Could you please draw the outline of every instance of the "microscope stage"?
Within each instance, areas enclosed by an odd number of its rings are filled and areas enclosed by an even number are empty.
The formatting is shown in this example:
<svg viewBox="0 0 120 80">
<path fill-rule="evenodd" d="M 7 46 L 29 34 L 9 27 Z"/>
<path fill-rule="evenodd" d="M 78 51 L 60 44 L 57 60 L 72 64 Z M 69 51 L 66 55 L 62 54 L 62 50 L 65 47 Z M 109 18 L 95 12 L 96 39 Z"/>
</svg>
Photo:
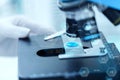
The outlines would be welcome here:
<svg viewBox="0 0 120 80">
<path fill-rule="evenodd" d="M 19 71 L 18 69 L 19 75 L 19 80 L 119 80 L 120 78 L 120 54 L 119 52 L 113 43 L 108 44 L 111 48 L 111 54 L 108 53 L 107 55 L 96 57 L 77 58 L 65 59 L 59 59 L 58 55 L 60 54 L 64 54 L 65 52 L 63 42 L 61 37 L 59 37 L 46 41 L 44 41 L 44 37 L 47 35 L 40 35 L 36 36 L 32 36 L 26 39 L 20 39 L 18 43 L 18 59 Z M 97 51 L 93 51 L 91 52 L 96 52 Z M 92 53 L 94 54 L 96 53 Z"/>
</svg>

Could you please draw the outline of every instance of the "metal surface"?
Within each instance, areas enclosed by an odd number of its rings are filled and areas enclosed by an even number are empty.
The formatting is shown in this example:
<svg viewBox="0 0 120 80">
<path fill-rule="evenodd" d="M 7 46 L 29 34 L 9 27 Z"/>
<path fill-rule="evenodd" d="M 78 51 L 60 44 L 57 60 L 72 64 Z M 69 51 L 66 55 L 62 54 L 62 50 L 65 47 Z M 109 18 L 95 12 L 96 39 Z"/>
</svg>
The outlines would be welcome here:
<svg viewBox="0 0 120 80">
<path fill-rule="evenodd" d="M 59 57 L 61 59 L 78 58 L 82 58 L 85 57 L 83 58 L 90 57 L 94 57 L 105 56 L 107 53 L 107 51 L 103 53 L 100 52 L 100 48 L 105 46 L 104 45 L 103 43 L 99 41 L 99 45 L 91 45 L 94 47 L 87 49 L 83 49 L 82 40 L 81 42 L 80 38 L 76 38 L 70 37 L 66 35 L 62 35 L 62 38 L 65 50 L 65 54 L 60 54 Z M 71 47 L 67 46 L 66 47 L 66 43 L 68 43 L 69 42 L 73 42 L 78 44 L 78 46 L 71 46 L 73 47 L 69 46 Z"/>
</svg>

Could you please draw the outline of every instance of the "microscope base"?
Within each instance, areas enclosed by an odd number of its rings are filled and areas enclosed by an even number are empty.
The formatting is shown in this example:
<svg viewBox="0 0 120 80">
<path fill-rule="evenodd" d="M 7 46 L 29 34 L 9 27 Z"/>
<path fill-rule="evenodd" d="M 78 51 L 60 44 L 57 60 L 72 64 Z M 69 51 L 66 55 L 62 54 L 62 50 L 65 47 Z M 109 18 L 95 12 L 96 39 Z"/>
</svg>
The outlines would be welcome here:
<svg viewBox="0 0 120 80">
<path fill-rule="evenodd" d="M 62 38 L 60 37 L 47 41 L 44 41 L 45 34 L 40 36 L 32 36 L 28 38 L 30 39 L 20 39 L 18 43 L 18 65 L 19 69 L 18 71 L 19 76 L 19 80 L 119 80 L 120 78 L 120 54 L 114 44 L 109 44 L 114 51 L 113 52 L 110 58 L 108 54 L 104 55 L 106 56 L 92 57 L 84 58 L 66 59 L 59 59 L 58 56 L 54 56 L 56 55 L 60 55 L 59 52 L 64 52 L 63 47 L 63 45 Z M 56 47 L 58 50 L 51 51 Z M 38 55 L 39 52 L 39 50 L 42 55 Z M 47 52 L 47 56 L 42 54 L 46 54 Z M 49 49 L 50 51 L 48 51 Z M 58 54 L 55 54 L 56 53 Z"/>
</svg>

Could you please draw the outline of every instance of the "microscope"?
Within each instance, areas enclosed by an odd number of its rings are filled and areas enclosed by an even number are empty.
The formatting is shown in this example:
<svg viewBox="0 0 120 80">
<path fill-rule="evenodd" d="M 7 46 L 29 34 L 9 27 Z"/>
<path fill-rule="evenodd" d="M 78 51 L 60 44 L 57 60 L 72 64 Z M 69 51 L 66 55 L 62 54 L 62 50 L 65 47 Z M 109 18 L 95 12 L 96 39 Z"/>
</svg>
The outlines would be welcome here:
<svg viewBox="0 0 120 80">
<path fill-rule="evenodd" d="M 119 9 L 113 8 L 100 3 L 93 0 L 59 0 L 58 2 L 58 6 L 60 10 L 64 12 L 66 17 L 66 29 L 62 31 L 55 33 L 51 33 L 42 35 L 30 36 L 28 38 L 20 39 L 18 45 L 18 52 L 19 76 L 19 80 L 119 80 L 120 78 L 120 54 L 118 49 L 114 43 L 108 43 L 110 42 L 106 40 L 106 37 L 102 31 L 99 31 L 99 27 L 103 27 L 102 26 L 98 26 L 98 24 L 96 21 L 96 14 L 95 10 L 97 10 L 103 13 L 110 21 L 112 23 L 117 26 L 120 22 L 120 13 Z"/>
</svg>

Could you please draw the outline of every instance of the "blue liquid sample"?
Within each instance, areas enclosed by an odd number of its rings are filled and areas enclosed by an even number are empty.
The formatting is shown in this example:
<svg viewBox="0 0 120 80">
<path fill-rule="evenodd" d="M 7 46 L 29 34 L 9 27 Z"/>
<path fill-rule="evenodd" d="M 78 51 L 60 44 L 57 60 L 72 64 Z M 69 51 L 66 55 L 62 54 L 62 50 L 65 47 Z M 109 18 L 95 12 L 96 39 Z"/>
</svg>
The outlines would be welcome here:
<svg viewBox="0 0 120 80">
<path fill-rule="evenodd" d="M 65 44 L 67 45 L 65 46 L 70 47 L 78 47 L 80 45 L 76 42 L 69 42 Z"/>
<path fill-rule="evenodd" d="M 65 2 L 71 2 L 80 1 L 78 0 L 60 0 L 58 1 Z"/>
</svg>

